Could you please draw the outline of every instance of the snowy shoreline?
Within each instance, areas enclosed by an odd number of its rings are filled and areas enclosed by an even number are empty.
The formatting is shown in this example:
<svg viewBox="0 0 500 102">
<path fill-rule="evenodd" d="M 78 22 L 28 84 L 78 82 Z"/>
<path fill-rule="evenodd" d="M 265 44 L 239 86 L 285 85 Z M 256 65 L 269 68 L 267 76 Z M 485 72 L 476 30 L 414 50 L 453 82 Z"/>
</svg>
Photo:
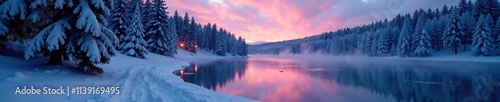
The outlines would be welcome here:
<svg viewBox="0 0 500 102">
<path fill-rule="evenodd" d="M 216 92 L 184 81 L 172 73 L 176 70 L 182 69 L 182 66 L 188 66 L 189 61 L 202 59 L 213 60 L 229 58 L 243 58 L 239 56 L 234 56 L 222 57 L 214 55 L 209 52 L 200 50 L 197 54 L 192 55 L 186 51 L 179 50 L 177 55 L 173 58 L 151 53 L 147 55 L 147 59 L 143 59 L 135 58 L 120 54 L 112 58 L 109 64 L 98 65 L 106 72 L 100 75 L 88 75 L 63 66 L 45 66 L 40 64 L 47 60 L 40 59 L 34 59 L 27 62 L 22 58 L 0 55 L 0 62 L 9 63 L 0 65 L 0 88 L 4 90 L 0 94 L 0 99 L 9 99 L 9 101 L 86 101 L 90 102 L 97 101 L 185 101 L 202 101 L 221 102 L 232 101 L 243 102 L 256 101 L 247 98 Z M 82 86 L 87 87 L 91 86 L 100 87 L 120 87 L 121 94 L 115 95 L 102 94 L 78 95 L 74 94 L 68 95 L 24 95 L 14 94 L 16 87 L 22 87 L 24 86 L 33 86 L 38 88 L 45 87 L 71 87 Z"/>
<path fill-rule="evenodd" d="M 281 58 L 296 59 L 300 60 L 319 61 L 342 61 L 363 60 L 405 60 L 426 61 L 441 61 L 462 62 L 496 62 L 494 63 L 500 62 L 500 56 L 474 56 L 473 57 L 472 52 L 467 52 L 461 53 L 457 55 L 449 54 L 445 54 L 441 52 L 441 53 L 426 57 L 407 57 L 403 58 L 396 56 L 378 57 L 374 57 L 362 55 L 351 55 L 343 56 L 345 55 L 339 56 L 328 55 L 318 54 L 299 54 L 301 55 L 293 54 L 284 54 L 274 55 L 258 54 L 250 55 L 248 56 L 255 57 L 262 57 Z"/>
</svg>

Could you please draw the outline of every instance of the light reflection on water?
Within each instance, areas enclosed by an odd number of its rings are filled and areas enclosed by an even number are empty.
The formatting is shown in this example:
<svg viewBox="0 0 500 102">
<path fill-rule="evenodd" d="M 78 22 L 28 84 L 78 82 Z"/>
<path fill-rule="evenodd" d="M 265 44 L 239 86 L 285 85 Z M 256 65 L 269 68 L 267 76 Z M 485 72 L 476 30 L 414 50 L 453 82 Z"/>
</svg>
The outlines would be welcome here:
<svg viewBox="0 0 500 102">
<path fill-rule="evenodd" d="M 299 60 L 257 57 L 251 57 L 247 59 L 229 59 L 213 61 L 193 61 L 192 66 L 184 69 L 181 74 L 181 78 L 188 82 L 219 92 L 245 97 L 256 100 L 270 102 L 293 102 L 300 101 L 305 102 L 344 101 L 350 102 L 357 101 L 367 102 L 368 101 L 381 101 L 385 102 L 392 101 L 437 101 L 441 102 L 460 101 L 489 101 L 498 102 L 500 97 L 500 69 L 495 67 L 500 66 L 499 63 L 450 62 L 414 61 L 404 61 L 392 60 L 384 61 L 344 62 L 315 62 Z"/>
</svg>

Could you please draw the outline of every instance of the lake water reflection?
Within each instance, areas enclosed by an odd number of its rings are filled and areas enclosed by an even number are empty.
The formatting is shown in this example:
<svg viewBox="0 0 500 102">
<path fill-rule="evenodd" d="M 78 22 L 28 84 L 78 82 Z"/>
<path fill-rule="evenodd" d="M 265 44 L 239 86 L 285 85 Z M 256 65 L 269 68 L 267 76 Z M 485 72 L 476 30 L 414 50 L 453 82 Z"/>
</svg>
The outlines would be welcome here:
<svg viewBox="0 0 500 102">
<path fill-rule="evenodd" d="M 399 60 L 367 61 L 360 62 L 352 61 L 347 62 L 343 61 L 309 61 L 289 59 L 258 57 L 251 57 L 246 59 L 228 59 L 213 61 L 196 61 L 192 62 L 192 66 L 185 68 L 180 76 L 183 80 L 215 91 L 244 97 L 256 100 L 270 102 L 295 102 L 299 101 L 304 102 L 336 102 L 340 101 L 345 102 L 367 102 L 380 101 L 384 102 L 399 101 L 414 101 L 418 102 L 427 101 L 447 102 L 466 101 L 481 101 L 500 102 L 500 63 L 494 63 L 461 62 L 411 61 L 407 60 L 403 61 Z"/>
</svg>

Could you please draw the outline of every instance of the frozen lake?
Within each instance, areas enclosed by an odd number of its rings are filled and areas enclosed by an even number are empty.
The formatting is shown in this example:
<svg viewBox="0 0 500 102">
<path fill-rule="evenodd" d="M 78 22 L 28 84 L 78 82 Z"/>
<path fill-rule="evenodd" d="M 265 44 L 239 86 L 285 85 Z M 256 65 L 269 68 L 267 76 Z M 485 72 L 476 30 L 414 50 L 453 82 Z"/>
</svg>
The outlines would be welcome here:
<svg viewBox="0 0 500 102">
<path fill-rule="evenodd" d="M 401 101 L 415 101 L 419 102 L 424 101 L 450 102 L 459 101 L 483 101 L 496 102 L 500 101 L 500 63 L 460 62 L 432 61 L 390 60 L 365 61 L 361 62 L 355 61 L 310 61 L 290 59 L 259 57 L 252 57 L 245 59 L 228 59 L 212 61 L 193 61 L 190 67 L 178 72 L 184 81 L 198 85 L 215 91 L 244 97 L 256 100 L 270 102 L 326 102 L 324 101 L 335 102 L 339 101 L 346 102 L 367 102 L 380 101 L 384 102 Z"/>
</svg>

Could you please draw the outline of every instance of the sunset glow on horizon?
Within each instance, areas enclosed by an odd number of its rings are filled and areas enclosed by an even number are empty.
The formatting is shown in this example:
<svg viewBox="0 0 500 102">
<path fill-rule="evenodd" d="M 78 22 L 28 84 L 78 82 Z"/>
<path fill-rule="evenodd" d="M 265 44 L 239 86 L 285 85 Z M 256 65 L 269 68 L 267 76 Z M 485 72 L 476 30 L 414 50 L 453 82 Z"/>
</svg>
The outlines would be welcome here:
<svg viewBox="0 0 500 102">
<path fill-rule="evenodd" d="M 418 8 L 429 8 L 433 9 L 440 8 L 445 4 L 456 4 L 457 0 L 442 0 L 438 1 L 432 0 L 315 0 L 311 1 L 305 0 L 166 0 L 166 4 L 170 17 L 176 9 L 182 16 L 186 11 L 190 16 L 194 16 L 197 22 L 203 24 L 212 23 L 216 23 L 218 27 L 224 28 L 237 36 L 241 36 L 246 39 L 249 43 L 262 41 L 266 42 L 270 42 L 295 39 L 319 34 L 323 32 L 334 31 L 341 28 L 350 27 L 361 25 L 386 18 L 391 18 L 400 13 L 411 13 Z"/>
</svg>

